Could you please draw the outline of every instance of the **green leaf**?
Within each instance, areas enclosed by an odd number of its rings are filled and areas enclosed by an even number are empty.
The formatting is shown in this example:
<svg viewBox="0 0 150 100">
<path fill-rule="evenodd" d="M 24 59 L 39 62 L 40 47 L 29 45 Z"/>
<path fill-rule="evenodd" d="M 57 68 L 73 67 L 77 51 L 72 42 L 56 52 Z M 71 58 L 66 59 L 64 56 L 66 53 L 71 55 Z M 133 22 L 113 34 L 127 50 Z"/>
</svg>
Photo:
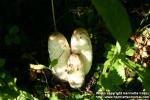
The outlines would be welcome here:
<svg viewBox="0 0 150 100">
<path fill-rule="evenodd" d="M 1 76 L 0 85 L 0 92 L 1 96 L 0 94 L 0 100 L 12 100 L 18 96 L 19 94 L 19 92 L 16 86 L 16 78 L 12 78 L 8 73 L 3 70 L 0 76 Z"/>
<path fill-rule="evenodd" d="M 17 100 L 15 99 L 20 100 L 37 100 L 39 99 L 34 98 L 32 95 L 24 91 L 18 89 L 16 85 L 16 81 L 17 79 L 12 77 L 9 73 L 6 72 L 8 71 L 6 71 L 2 69 L 1 71 L 0 69 L 0 100 Z"/>
<path fill-rule="evenodd" d="M 121 50 L 121 46 L 118 41 L 117 43 L 116 41 L 116 45 L 115 54 L 120 54 Z"/>
<path fill-rule="evenodd" d="M 126 55 L 130 56 L 134 56 L 133 55 L 135 52 L 136 51 L 131 48 L 126 51 Z"/>
<path fill-rule="evenodd" d="M 54 59 L 52 62 L 51 61 L 50 68 L 54 67 L 58 62 L 58 59 Z"/>
<path fill-rule="evenodd" d="M 105 52 L 104 55 L 107 59 L 111 59 L 115 56 L 115 52 L 117 52 L 116 47 L 115 45 L 109 44 L 105 44 L 105 48 L 106 48 L 108 52 Z"/>
<path fill-rule="evenodd" d="M 112 51 L 108 51 L 107 54 L 105 52 L 104 55 L 107 59 L 112 59 L 114 56 L 114 52 Z"/>
<path fill-rule="evenodd" d="M 110 70 L 109 77 L 110 79 L 111 77 L 112 83 L 110 84 L 118 86 L 122 84 L 123 84 L 124 80 L 123 82 L 122 76 L 120 76 L 118 72 L 116 71 L 118 70 L 112 70 L 111 72 Z"/>
<path fill-rule="evenodd" d="M 113 60 L 109 59 L 106 61 L 105 61 L 102 73 L 106 73 L 106 72 L 109 67 L 109 66 L 113 66 L 111 65 L 111 61 Z"/>
<path fill-rule="evenodd" d="M 5 37 L 5 41 L 6 45 L 10 45 L 14 43 L 15 44 L 20 44 L 21 40 L 19 36 L 16 34 L 7 34 Z"/>
<path fill-rule="evenodd" d="M 4 59 L 0 58 L 0 68 L 4 66 L 6 59 Z"/>
<path fill-rule="evenodd" d="M 123 62 L 122 63 L 121 59 L 116 59 L 115 62 L 112 62 L 111 59 L 109 59 L 104 63 L 104 67 L 103 72 L 101 76 L 101 84 L 106 90 L 115 91 L 119 91 L 121 90 L 120 85 L 124 83 L 123 82 L 125 81 L 126 75 L 125 77 L 125 72 L 124 68 L 125 66 Z M 107 66 L 111 66 L 109 68 L 109 72 L 106 72 L 106 68 L 105 70 L 106 66 L 108 68 Z"/>
<path fill-rule="evenodd" d="M 101 84 L 106 90 L 115 91 L 120 91 L 121 89 L 119 85 L 123 83 L 123 82 L 122 78 L 118 75 L 116 70 L 113 70 L 108 73 L 103 74 L 101 77 Z"/>
<path fill-rule="evenodd" d="M 30 94 L 25 91 L 20 90 L 20 93 L 18 97 L 17 95 L 17 100 L 40 100 L 34 97 Z"/>
<path fill-rule="evenodd" d="M 19 32 L 19 27 L 15 25 L 13 26 L 9 29 L 9 34 L 15 34 Z"/>
<path fill-rule="evenodd" d="M 120 60 L 122 59 L 117 59 L 115 63 L 114 63 L 112 67 L 113 67 L 113 70 L 115 70 L 117 75 L 122 79 L 118 79 L 117 83 L 122 84 L 123 82 L 123 80 L 124 82 L 126 77 L 125 74 L 125 69 L 124 71 L 125 64 Z M 120 81 L 120 82 L 119 83 L 119 81 Z"/>
<path fill-rule="evenodd" d="M 139 71 L 142 77 L 141 78 L 143 82 L 145 90 L 146 91 L 150 91 L 150 78 L 149 80 L 150 76 L 150 68 L 147 68 L 143 71 Z"/>
<path fill-rule="evenodd" d="M 140 65 L 135 63 L 135 62 L 129 60 L 129 59 L 125 59 L 127 60 L 123 62 L 133 70 L 136 71 L 140 78 L 141 78 L 144 85 L 145 91 L 150 91 L 150 84 L 149 86 L 150 80 L 149 81 L 150 73 L 150 68 L 145 68 Z"/>
<path fill-rule="evenodd" d="M 20 37 L 16 35 L 16 37 L 14 39 L 14 43 L 16 44 L 20 44 L 21 42 L 21 41 Z"/>
<path fill-rule="evenodd" d="M 50 99 L 51 100 L 58 100 L 58 98 L 54 92 L 53 91 L 52 96 Z"/>
<path fill-rule="evenodd" d="M 98 72 L 95 72 L 94 74 L 95 78 L 99 78 L 99 76 L 100 76 Z"/>
<path fill-rule="evenodd" d="M 111 81 L 108 77 L 108 73 L 105 73 L 101 75 L 101 83 L 104 88 L 105 86 L 105 89 L 110 89 L 112 85 L 110 83 Z"/>
<path fill-rule="evenodd" d="M 122 44 L 126 43 L 126 42 L 130 36 L 131 32 L 131 27 L 129 19 L 126 11 L 122 4 L 121 4 L 119 0 L 91 0 L 99 14 L 101 15 L 103 19 L 106 24 L 107 27 L 115 39 L 119 41 Z"/>
</svg>

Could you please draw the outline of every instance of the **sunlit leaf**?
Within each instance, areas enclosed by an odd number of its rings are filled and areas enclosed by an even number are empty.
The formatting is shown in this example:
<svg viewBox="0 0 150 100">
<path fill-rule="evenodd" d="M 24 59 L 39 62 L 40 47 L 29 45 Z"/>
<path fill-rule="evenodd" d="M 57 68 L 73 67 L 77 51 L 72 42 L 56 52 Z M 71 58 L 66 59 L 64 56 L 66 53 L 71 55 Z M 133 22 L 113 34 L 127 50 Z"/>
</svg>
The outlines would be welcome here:
<svg viewBox="0 0 150 100">
<path fill-rule="evenodd" d="M 129 19 L 126 11 L 122 4 L 121 4 L 119 0 L 91 0 L 99 14 L 101 15 L 103 19 L 106 24 L 107 27 L 115 39 L 119 41 L 121 43 L 123 43 L 127 41 L 130 36 L 131 32 L 131 27 Z"/>
<path fill-rule="evenodd" d="M 113 70 L 108 73 L 103 74 L 101 77 L 101 83 L 103 87 L 107 90 L 114 91 L 119 91 L 122 89 L 118 86 L 122 83 L 123 83 L 122 78 L 118 75 L 116 70 Z"/>
<path fill-rule="evenodd" d="M 112 51 L 108 51 L 107 54 L 105 52 L 104 57 L 105 55 L 107 59 L 109 59 L 113 58 L 114 54 L 114 52 Z"/>
<path fill-rule="evenodd" d="M 133 55 L 135 52 L 136 51 L 131 48 L 126 51 L 126 55 L 130 56 L 134 56 Z"/>
<path fill-rule="evenodd" d="M 116 45 L 115 54 L 120 54 L 121 50 L 121 46 L 117 40 Z"/>
<path fill-rule="evenodd" d="M 9 100 L 10 99 L 11 100 L 18 96 L 19 94 L 19 92 L 16 85 L 16 78 L 11 77 L 9 74 L 3 70 L 3 74 L 5 72 L 5 75 L 3 76 L 1 76 L 0 84 L 1 82 L 0 89 L 0 95 L 1 93 L 0 98 L 3 100 L 7 100 L 5 99 Z"/>
<path fill-rule="evenodd" d="M 53 91 L 52 96 L 50 99 L 51 100 L 59 100 L 55 93 Z"/>
<path fill-rule="evenodd" d="M 34 97 L 30 94 L 25 91 L 20 90 L 20 93 L 18 97 L 17 95 L 17 100 L 40 100 Z"/>
<path fill-rule="evenodd" d="M 116 74 L 117 75 L 118 75 L 119 79 L 118 77 L 118 80 L 114 79 L 115 82 L 116 80 L 116 84 L 122 84 L 123 82 L 123 80 L 124 82 L 126 77 L 125 74 L 125 68 L 124 70 L 125 65 L 124 64 L 121 60 L 122 59 L 117 59 L 115 63 L 113 65 L 113 70 L 115 70 Z M 116 77 L 116 76 L 115 76 L 115 77 Z"/>
<path fill-rule="evenodd" d="M 58 62 L 58 59 L 54 59 L 54 61 L 53 59 L 50 65 L 50 68 L 54 67 Z"/>
</svg>

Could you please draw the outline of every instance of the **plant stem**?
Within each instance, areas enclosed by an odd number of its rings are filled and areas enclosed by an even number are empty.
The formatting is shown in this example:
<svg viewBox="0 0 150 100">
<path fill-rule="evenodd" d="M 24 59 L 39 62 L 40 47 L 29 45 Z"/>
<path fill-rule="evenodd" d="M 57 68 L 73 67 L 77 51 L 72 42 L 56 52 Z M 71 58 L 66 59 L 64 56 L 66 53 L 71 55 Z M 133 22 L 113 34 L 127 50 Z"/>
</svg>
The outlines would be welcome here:
<svg viewBox="0 0 150 100">
<path fill-rule="evenodd" d="M 57 31 L 56 23 L 55 16 L 54 5 L 53 0 L 51 0 L 52 12 L 53 18 L 54 30 L 55 31 Z"/>
</svg>

